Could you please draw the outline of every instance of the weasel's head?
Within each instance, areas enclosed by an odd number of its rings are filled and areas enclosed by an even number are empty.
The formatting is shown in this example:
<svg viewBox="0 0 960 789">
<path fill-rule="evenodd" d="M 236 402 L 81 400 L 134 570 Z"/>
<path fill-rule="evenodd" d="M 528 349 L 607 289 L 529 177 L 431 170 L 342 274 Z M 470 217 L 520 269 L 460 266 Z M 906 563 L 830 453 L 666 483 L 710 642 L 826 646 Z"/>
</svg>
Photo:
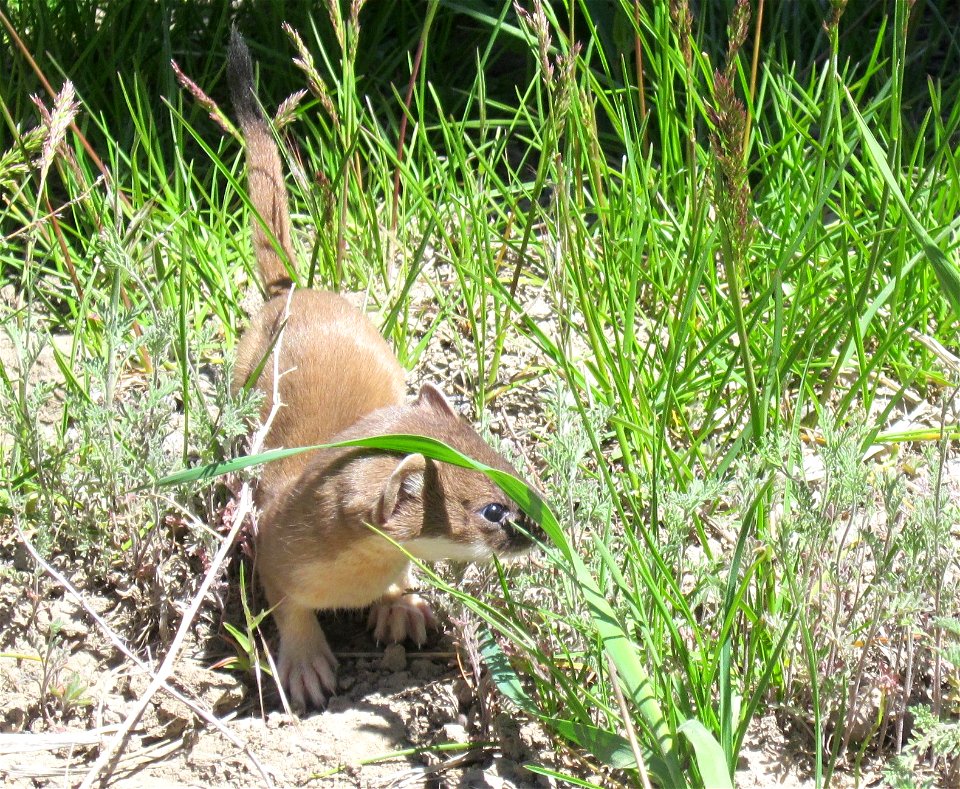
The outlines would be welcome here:
<svg viewBox="0 0 960 789">
<path fill-rule="evenodd" d="M 538 534 L 538 528 L 498 486 L 482 473 L 426 458 L 418 453 L 399 458 L 391 455 L 392 470 L 383 482 L 374 513 L 374 524 L 399 542 L 416 557 L 423 560 L 482 561 L 494 556 L 507 557 L 527 551 L 532 545 L 531 533 Z M 405 433 L 431 437 L 488 466 L 518 476 L 517 471 L 482 439 L 470 425 L 456 413 L 439 389 L 426 383 L 413 404 L 384 412 L 376 427 L 378 433 Z M 360 430 L 364 420 L 353 429 Z M 388 460 L 381 456 L 380 464 Z"/>
</svg>

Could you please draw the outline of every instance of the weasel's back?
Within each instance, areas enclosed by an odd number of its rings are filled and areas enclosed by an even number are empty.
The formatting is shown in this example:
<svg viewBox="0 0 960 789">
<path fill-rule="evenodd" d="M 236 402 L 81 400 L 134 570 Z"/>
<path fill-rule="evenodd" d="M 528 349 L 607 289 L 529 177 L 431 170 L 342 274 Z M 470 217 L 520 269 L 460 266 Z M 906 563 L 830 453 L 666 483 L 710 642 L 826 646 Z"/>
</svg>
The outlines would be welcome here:
<svg viewBox="0 0 960 789">
<path fill-rule="evenodd" d="M 290 299 L 290 308 L 281 340 L 279 396 L 284 407 L 277 411 L 270 430 L 268 443 L 270 447 L 299 447 L 326 442 L 373 411 L 405 400 L 404 372 L 388 345 L 370 321 L 343 297 L 326 291 L 296 290 Z M 239 346 L 234 381 L 242 385 L 259 365 L 281 327 L 287 305 L 287 295 L 279 295 L 268 302 L 245 333 Z M 260 489 L 269 490 L 276 488 L 271 482 L 295 479 L 308 461 L 308 454 L 303 454 L 264 466 Z M 273 406 L 274 365 L 271 357 L 263 369 L 256 387 L 266 394 L 260 415 L 265 419 Z"/>
</svg>

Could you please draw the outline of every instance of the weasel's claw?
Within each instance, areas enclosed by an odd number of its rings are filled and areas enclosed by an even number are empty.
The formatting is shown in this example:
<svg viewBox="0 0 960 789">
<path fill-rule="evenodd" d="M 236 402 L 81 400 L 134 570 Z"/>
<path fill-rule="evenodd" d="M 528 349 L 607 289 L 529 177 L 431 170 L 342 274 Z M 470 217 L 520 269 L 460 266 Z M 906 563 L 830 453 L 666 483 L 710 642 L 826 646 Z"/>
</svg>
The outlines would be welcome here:
<svg viewBox="0 0 960 789">
<path fill-rule="evenodd" d="M 404 594 L 386 596 L 371 607 L 368 625 L 373 631 L 375 639 L 379 642 L 400 642 L 409 638 L 419 646 L 426 642 L 428 628 L 437 629 L 437 621 L 429 603 L 417 594 L 408 593 Z"/>
<path fill-rule="evenodd" d="M 289 627 L 286 635 L 282 628 L 277 668 L 279 681 L 286 692 L 291 706 L 299 710 L 325 707 L 327 700 L 336 690 L 336 670 L 337 662 L 313 613 L 309 611 L 309 616 L 297 622 L 295 626 Z"/>
</svg>

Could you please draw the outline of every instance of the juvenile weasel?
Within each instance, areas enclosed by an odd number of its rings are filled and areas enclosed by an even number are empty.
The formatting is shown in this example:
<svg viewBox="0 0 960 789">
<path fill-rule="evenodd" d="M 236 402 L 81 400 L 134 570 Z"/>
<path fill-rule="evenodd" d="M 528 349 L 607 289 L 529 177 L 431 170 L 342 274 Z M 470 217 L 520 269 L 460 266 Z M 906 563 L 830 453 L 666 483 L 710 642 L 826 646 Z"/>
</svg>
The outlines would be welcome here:
<svg viewBox="0 0 960 789">
<path fill-rule="evenodd" d="M 365 449 L 343 448 L 304 453 L 264 466 L 256 499 L 261 512 L 257 542 L 257 569 L 279 631 L 278 675 L 294 706 L 322 705 L 335 688 L 335 659 L 315 615 L 315 610 L 372 606 L 369 622 L 377 639 L 426 641 L 426 628 L 436 623 L 427 602 L 411 592 L 410 564 L 404 554 L 367 526 L 372 524 L 421 560 L 475 561 L 528 549 L 527 520 L 516 504 L 482 474 L 413 454 L 405 456 Z M 403 433 L 432 437 L 487 465 L 517 475 L 516 470 L 460 418 L 437 387 L 426 383 L 413 403 L 405 402 L 404 369 L 370 320 L 338 294 L 293 287 L 283 259 L 293 261 L 288 201 L 279 151 L 255 95 L 251 59 L 241 35 L 232 32 L 227 69 L 233 105 L 245 138 L 250 200 L 267 228 L 253 221 L 253 240 L 260 273 L 269 298 L 241 339 L 232 384 L 235 391 L 242 387 L 267 353 L 281 327 L 289 296 L 289 314 L 283 329 L 278 393 L 283 407 L 276 412 L 266 440 L 270 447 L 297 447 L 377 435 Z M 265 365 L 256 386 L 265 396 L 262 417 L 271 411 L 274 386 L 272 362 Z"/>
</svg>

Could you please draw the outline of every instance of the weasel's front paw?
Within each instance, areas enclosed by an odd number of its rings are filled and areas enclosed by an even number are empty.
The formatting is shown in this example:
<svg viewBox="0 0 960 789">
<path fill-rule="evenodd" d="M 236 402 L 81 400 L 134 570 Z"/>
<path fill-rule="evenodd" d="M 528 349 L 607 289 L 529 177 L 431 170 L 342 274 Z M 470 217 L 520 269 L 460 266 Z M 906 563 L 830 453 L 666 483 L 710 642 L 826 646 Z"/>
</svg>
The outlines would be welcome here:
<svg viewBox="0 0 960 789">
<path fill-rule="evenodd" d="M 310 707 L 323 708 L 329 695 L 334 694 L 336 687 L 336 670 L 337 662 L 318 623 L 313 619 L 314 628 L 304 628 L 308 631 L 297 633 L 295 637 L 284 639 L 282 633 L 277 667 L 280 681 L 287 694 L 291 706 L 299 710 L 304 710 Z"/>
<path fill-rule="evenodd" d="M 427 628 L 436 629 L 437 622 L 429 603 L 417 594 L 411 593 L 386 595 L 371 607 L 368 625 L 373 631 L 375 639 L 379 642 L 400 642 L 408 638 L 421 646 L 427 639 Z"/>
</svg>

